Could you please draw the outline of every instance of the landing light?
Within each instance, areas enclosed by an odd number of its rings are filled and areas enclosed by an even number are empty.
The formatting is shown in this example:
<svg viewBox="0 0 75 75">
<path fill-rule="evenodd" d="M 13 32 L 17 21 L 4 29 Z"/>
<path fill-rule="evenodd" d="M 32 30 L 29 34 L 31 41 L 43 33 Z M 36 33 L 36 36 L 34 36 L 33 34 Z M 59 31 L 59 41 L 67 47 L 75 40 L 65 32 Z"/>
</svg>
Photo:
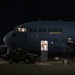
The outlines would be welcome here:
<svg viewBox="0 0 75 75">
<path fill-rule="evenodd" d="M 58 60 L 59 58 L 58 57 L 54 57 L 54 59 Z"/>
</svg>

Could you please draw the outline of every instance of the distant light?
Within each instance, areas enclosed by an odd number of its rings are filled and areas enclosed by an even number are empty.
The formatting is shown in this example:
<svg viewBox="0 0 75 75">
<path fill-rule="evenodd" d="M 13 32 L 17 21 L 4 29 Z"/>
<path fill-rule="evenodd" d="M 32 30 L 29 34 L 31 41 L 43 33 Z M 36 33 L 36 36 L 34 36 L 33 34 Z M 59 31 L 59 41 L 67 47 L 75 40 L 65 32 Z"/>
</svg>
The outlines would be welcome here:
<svg viewBox="0 0 75 75">
<path fill-rule="evenodd" d="M 54 42 L 51 42 L 52 45 Z"/>
</svg>

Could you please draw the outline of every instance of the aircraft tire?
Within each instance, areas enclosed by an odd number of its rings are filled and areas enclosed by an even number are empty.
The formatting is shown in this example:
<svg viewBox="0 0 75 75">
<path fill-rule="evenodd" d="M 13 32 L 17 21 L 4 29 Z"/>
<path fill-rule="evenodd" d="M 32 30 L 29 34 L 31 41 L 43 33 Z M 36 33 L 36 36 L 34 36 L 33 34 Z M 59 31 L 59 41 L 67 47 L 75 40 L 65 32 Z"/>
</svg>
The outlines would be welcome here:
<svg viewBox="0 0 75 75">
<path fill-rule="evenodd" d="M 25 59 L 24 58 L 23 63 L 29 64 L 30 62 L 30 60 L 29 59 Z"/>
<path fill-rule="evenodd" d="M 35 59 L 31 59 L 31 63 L 34 64 L 35 63 Z"/>
<path fill-rule="evenodd" d="M 19 61 L 15 61 L 15 63 L 19 63 Z"/>
<path fill-rule="evenodd" d="M 13 60 L 11 58 L 9 59 L 8 60 L 8 61 L 11 65 L 13 62 Z"/>
</svg>

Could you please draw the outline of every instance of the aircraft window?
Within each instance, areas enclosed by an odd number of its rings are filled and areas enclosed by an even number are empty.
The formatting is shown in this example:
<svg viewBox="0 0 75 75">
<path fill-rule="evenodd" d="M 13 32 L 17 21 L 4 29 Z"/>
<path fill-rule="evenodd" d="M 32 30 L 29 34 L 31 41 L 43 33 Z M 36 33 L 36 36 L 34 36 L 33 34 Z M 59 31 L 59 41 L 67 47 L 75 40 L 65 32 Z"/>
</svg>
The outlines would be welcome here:
<svg viewBox="0 0 75 75">
<path fill-rule="evenodd" d="M 26 28 L 18 28 L 18 31 L 21 32 L 26 32 L 27 31 Z"/>
</svg>

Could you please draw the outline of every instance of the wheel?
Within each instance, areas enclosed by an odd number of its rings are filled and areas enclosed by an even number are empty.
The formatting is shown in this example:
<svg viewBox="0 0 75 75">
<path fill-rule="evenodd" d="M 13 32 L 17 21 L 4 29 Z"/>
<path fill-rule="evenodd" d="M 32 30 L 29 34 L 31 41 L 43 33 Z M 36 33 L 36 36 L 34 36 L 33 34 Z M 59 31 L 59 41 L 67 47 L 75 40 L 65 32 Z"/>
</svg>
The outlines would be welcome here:
<svg viewBox="0 0 75 75">
<path fill-rule="evenodd" d="M 9 60 L 8 58 L 8 61 L 11 65 L 13 62 L 12 58 L 11 57 Z"/>
<path fill-rule="evenodd" d="M 31 59 L 30 63 L 31 62 L 33 65 L 35 63 L 35 59 Z"/>
<path fill-rule="evenodd" d="M 15 63 L 19 63 L 19 61 L 15 61 Z"/>
<path fill-rule="evenodd" d="M 24 58 L 23 63 L 29 64 L 30 60 L 29 59 L 25 59 Z"/>
</svg>

